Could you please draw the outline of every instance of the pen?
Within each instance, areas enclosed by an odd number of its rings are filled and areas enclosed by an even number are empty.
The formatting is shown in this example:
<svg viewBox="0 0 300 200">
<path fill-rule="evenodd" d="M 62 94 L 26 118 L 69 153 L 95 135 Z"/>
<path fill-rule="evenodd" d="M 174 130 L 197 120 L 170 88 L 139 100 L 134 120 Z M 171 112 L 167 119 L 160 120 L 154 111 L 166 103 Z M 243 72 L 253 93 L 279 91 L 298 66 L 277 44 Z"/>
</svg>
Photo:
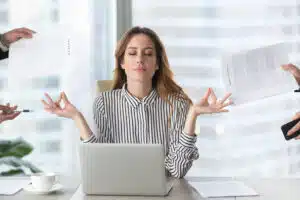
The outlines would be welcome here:
<svg viewBox="0 0 300 200">
<path fill-rule="evenodd" d="M 26 113 L 33 112 L 33 110 L 25 109 L 21 110 L 17 110 L 6 112 L 8 111 L 2 111 L 2 113 L 7 114 L 11 114 L 17 112 L 25 112 Z"/>
<path fill-rule="evenodd" d="M 14 111 L 16 112 L 24 112 L 28 113 L 29 112 L 33 112 L 33 110 L 25 109 L 21 110 Z"/>
</svg>

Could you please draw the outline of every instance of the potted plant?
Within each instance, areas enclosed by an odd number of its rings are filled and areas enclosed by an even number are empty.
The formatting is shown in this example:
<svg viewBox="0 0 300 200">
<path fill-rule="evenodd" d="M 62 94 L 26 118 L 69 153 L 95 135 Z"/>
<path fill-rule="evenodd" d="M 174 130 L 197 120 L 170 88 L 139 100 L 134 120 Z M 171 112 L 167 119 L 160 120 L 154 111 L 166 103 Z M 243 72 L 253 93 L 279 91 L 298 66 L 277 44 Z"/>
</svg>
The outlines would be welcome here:
<svg viewBox="0 0 300 200">
<path fill-rule="evenodd" d="M 33 150 L 33 146 L 21 138 L 18 138 L 14 140 L 0 140 L 0 168 L 4 168 L 4 171 L 0 171 L 0 176 L 24 175 L 27 175 L 33 173 L 41 172 L 41 170 L 36 167 L 29 162 L 21 159 L 23 158 L 23 157 L 30 154 Z"/>
</svg>

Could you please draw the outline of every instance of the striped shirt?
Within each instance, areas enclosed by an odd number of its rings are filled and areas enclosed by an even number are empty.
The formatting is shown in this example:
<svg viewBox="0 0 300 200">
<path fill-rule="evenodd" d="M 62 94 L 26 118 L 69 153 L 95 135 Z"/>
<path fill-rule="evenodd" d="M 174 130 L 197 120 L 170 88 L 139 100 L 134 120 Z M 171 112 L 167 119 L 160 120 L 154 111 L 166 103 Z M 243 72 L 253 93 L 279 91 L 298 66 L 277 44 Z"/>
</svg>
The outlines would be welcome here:
<svg viewBox="0 0 300 200">
<path fill-rule="evenodd" d="M 165 149 L 165 166 L 170 175 L 179 178 L 185 175 L 192 165 L 193 160 L 198 159 L 198 150 L 195 145 L 196 141 L 196 136 L 190 136 L 184 133 L 183 130 L 189 105 L 187 101 L 170 98 L 173 108 L 173 112 L 169 104 L 160 97 L 155 89 L 147 96 L 140 100 L 129 93 L 124 85 L 122 89 L 119 89 L 103 92 L 95 99 L 93 108 L 94 114 L 94 119 L 97 126 L 97 133 L 93 135 L 88 139 L 83 142 L 98 143 L 156 143 L 163 144 Z"/>
</svg>

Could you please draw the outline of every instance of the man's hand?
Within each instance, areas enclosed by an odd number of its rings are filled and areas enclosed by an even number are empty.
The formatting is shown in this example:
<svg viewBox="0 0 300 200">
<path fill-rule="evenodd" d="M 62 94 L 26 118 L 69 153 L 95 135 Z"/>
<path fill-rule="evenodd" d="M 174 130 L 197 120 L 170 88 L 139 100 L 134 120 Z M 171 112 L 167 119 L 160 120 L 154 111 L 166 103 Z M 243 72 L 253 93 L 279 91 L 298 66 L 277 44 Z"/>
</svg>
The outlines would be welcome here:
<svg viewBox="0 0 300 200">
<path fill-rule="evenodd" d="M 16 112 L 17 106 L 10 107 L 10 105 L 8 104 L 6 105 L 0 105 L 0 125 L 3 121 L 12 120 L 16 118 L 16 117 L 20 115 L 21 112 Z"/>
<path fill-rule="evenodd" d="M 1 42 L 6 46 L 9 47 L 10 45 L 11 44 L 21 39 L 22 38 L 32 38 L 34 33 L 36 33 L 36 32 L 27 28 L 17 28 L 3 34 L 3 37 Z"/>
<path fill-rule="evenodd" d="M 299 86 L 300 86 L 300 69 L 296 66 L 292 64 L 286 64 L 281 66 L 283 70 L 290 72 L 294 77 L 296 80 Z"/>
<path fill-rule="evenodd" d="M 300 120 L 296 125 L 289 130 L 287 135 L 293 135 L 295 133 L 300 130 Z M 293 118 L 293 120 L 295 120 L 300 119 L 300 112 L 298 112 Z M 300 135 L 295 138 L 295 139 L 299 140 L 300 139 Z"/>
</svg>

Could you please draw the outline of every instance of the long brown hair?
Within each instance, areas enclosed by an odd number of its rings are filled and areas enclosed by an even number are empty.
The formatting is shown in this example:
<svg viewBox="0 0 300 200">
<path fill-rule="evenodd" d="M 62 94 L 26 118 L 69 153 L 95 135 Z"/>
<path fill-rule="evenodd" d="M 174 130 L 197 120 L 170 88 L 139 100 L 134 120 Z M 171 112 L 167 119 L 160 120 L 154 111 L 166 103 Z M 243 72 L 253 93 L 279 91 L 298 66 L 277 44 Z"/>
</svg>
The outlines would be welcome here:
<svg viewBox="0 0 300 200">
<path fill-rule="evenodd" d="M 158 94 L 161 98 L 169 103 L 172 108 L 172 105 L 169 100 L 169 97 L 173 96 L 173 97 L 187 101 L 191 104 L 192 102 L 188 96 L 184 92 L 182 88 L 174 82 L 173 77 L 173 73 L 170 68 L 170 67 L 166 53 L 165 48 L 160 39 L 154 31 L 148 28 L 144 27 L 140 27 L 136 26 L 127 31 L 122 37 L 119 41 L 117 47 L 115 51 L 115 64 L 114 77 L 112 89 L 119 89 L 127 82 L 125 71 L 122 69 L 121 64 L 124 58 L 125 51 L 128 44 L 132 37 L 138 34 L 144 34 L 148 36 L 152 41 L 155 47 L 156 53 L 156 57 L 158 68 L 155 73 L 152 79 L 152 87 L 157 90 Z"/>
</svg>

